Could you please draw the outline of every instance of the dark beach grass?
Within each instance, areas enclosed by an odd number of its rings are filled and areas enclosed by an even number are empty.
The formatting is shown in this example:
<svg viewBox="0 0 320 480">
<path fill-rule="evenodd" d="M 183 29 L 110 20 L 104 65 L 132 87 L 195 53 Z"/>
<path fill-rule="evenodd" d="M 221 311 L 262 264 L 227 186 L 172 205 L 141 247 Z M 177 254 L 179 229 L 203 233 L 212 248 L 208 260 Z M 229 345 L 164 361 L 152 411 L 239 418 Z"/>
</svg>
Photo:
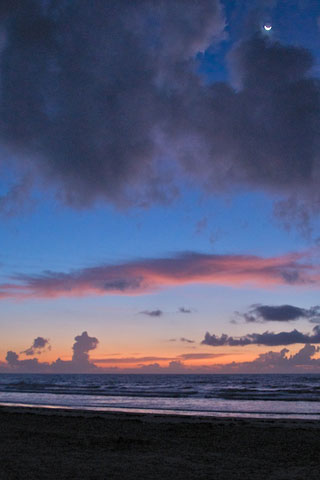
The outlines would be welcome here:
<svg viewBox="0 0 320 480">
<path fill-rule="evenodd" d="M 0 407 L 0 478 L 5 480 L 18 479 L 117 479 L 121 480 L 214 479 L 221 480 L 244 479 L 286 479 L 291 480 L 318 479 L 320 470 L 320 421 L 232 419 L 110 413 L 83 412 L 12 407 Z"/>
</svg>

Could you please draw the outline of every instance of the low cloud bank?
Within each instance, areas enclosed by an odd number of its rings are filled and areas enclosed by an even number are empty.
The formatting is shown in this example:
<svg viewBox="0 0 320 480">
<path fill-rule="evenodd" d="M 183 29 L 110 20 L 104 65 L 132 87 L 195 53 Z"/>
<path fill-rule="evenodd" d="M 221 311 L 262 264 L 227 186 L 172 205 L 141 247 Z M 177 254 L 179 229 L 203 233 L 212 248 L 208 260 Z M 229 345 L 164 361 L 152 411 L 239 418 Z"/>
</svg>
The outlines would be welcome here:
<svg viewBox="0 0 320 480">
<path fill-rule="evenodd" d="M 15 351 L 7 351 L 6 362 L 0 362 L 0 372 L 5 373 L 272 373 L 287 373 L 320 372 L 320 359 L 314 357 L 320 351 L 320 347 L 309 343 L 305 344 L 301 350 L 292 356 L 288 349 L 284 348 L 279 352 L 270 351 L 259 355 L 255 360 L 248 362 L 234 362 L 223 364 L 215 363 L 217 358 L 233 355 L 227 352 L 217 353 L 202 353 L 198 352 L 181 354 L 170 357 L 153 356 L 137 357 L 116 357 L 89 359 L 89 352 L 96 349 L 99 342 L 97 338 L 88 336 L 88 332 L 84 332 L 76 337 L 73 346 L 73 355 L 71 361 L 64 361 L 59 358 L 52 363 L 40 362 L 37 358 L 27 359 L 21 359 Z M 202 360 L 213 361 L 208 365 L 192 365 L 193 360 L 197 362 Z M 159 363 L 168 362 L 166 367 Z"/>
<path fill-rule="evenodd" d="M 216 373 L 320 373 L 320 358 L 314 358 L 319 351 L 319 347 L 311 344 L 306 344 L 295 354 L 290 355 L 289 349 L 284 348 L 279 352 L 269 351 L 260 355 L 252 361 L 244 362 L 234 362 L 223 364 L 213 363 L 209 365 L 195 366 L 184 365 L 183 361 L 190 360 L 198 360 L 212 358 L 213 362 L 215 357 L 210 357 L 205 354 L 183 354 L 178 358 L 169 362 L 167 367 L 162 366 L 156 361 L 147 365 L 141 365 L 137 367 L 103 369 L 111 373 L 177 373 L 184 374 L 201 373 L 205 374 Z"/>
<path fill-rule="evenodd" d="M 50 364 L 46 362 L 40 362 L 37 358 L 21 360 L 16 352 L 12 351 L 8 351 L 6 357 L 7 366 L 10 371 L 25 373 L 88 373 L 96 371 L 97 367 L 90 361 L 88 352 L 95 349 L 99 342 L 97 338 L 89 336 L 86 331 L 80 335 L 75 337 L 75 342 L 72 347 L 73 351 L 72 361 L 64 361 L 59 358 L 54 362 Z M 30 348 L 23 352 L 27 355 L 32 355 Z M 34 343 L 40 343 L 35 341 Z"/>
<path fill-rule="evenodd" d="M 293 355 L 289 355 L 289 350 L 285 348 L 278 352 L 271 351 L 259 355 L 258 358 L 250 362 L 246 362 L 238 363 L 234 362 L 220 366 L 215 366 L 214 371 L 222 373 L 320 373 L 320 358 L 313 358 L 319 350 L 319 348 L 313 345 L 307 344 L 299 351 Z"/>
</svg>

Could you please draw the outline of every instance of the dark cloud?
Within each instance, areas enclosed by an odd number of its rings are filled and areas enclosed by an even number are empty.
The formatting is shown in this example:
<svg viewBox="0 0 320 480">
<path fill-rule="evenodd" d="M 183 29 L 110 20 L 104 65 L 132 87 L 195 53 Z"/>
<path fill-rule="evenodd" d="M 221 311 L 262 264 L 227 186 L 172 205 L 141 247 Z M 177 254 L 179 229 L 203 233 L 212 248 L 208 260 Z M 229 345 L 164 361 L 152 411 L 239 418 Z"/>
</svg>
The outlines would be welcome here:
<svg viewBox="0 0 320 480">
<path fill-rule="evenodd" d="M 196 115 L 199 120 L 199 132 L 206 137 L 208 153 L 204 167 L 205 176 L 211 173 L 211 181 L 208 186 L 216 188 L 218 182 L 226 182 L 230 185 L 248 185 L 270 191 L 291 194 L 299 188 L 306 197 L 310 194 L 309 187 L 315 195 L 318 181 L 319 157 L 320 89 L 318 80 L 309 76 L 313 62 L 309 52 L 301 48 L 281 45 L 277 42 L 272 42 L 260 35 L 256 36 L 239 44 L 230 55 L 230 64 L 233 78 L 237 89 L 235 90 L 226 85 L 212 85 L 208 102 L 210 102 L 210 114 Z"/>
<path fill-rule="evenodd" d="M 159 309 L 155 309 L 157 310 L 146 310 L 139 312 L 142 314 L 153 317 L 159 317 L 163 315 L 163 311 Z"/>
<path fill-rule="evenodd" d="M 37 354 L 41 354 L 46 348 L 50 349 L 51 348 L 49 342 L 49 340 L 42 337 L 37 337 L 29 348 L 21 352 L 28 356 L 31 356 Z"/>
<path fill-rule="evenodd" d="M 182 337 L 178 339 L 177 338 L 173 338 L 169 339 L 170 342 L 174 342 L 179 341 L 185 343 L 191 344 L 195 343 L 195 341 L 184 337 Z"/>
<path fill-rule="evenodd" d="M 192 310 L 188 308 L 182 307 L 179 308 L 179 313 L 188 314 L 192 313 Z"/>
<path fill-rule="evenodd" d="M 96 349 L 99 342 L 97 338 L 88 336 L 87 332 L 85 331 L 80 335 L 75 337 L 75 342 L 72 347 L 73 353 L 72 362 L 80 366 L 81 365 L 87 366 L 89 363 L 89 357 L 88 352 L 92 350 Z"/>
<path fill-rule="evenodd" d="M 274 321 L 286 322 L 301 319 L 307 319 L 313 323 L 317 323 L 320 322 L 320 307 L 318 306 L 312 307 L 309 309 L 302 308 L 290 305 L 271 306 L 258 304 L 256 305 L 252 305 L 248 312 L 241 314 L 237 314 L 241 316 L 249 323 L 256 323 Z"/>
<path fill-rule="evenodd" d="M 313 60 L 310 53 L 302 48 L 287 46 L 272 41 L 257 33 L 249 39 L 239 43 L 228 56 L 233 86 L 224 83 L 214 84 L 204 90 L 192 88 L 185 100 L 192 108 L 192 113 L 180 108 L 174 132 L 179 139 L 180 158 L 189 172 L 200 179 L 210 192 L 234 191 L 235 187 L 254 190 L 260 190 L 283 197 L 278 206 L 276 214 L 282 204 L 281 220 L 285 220 L 286 215 L 303 226 L 309 220 L 308 211 L 317 212 L 320 198 L 318 189 L 320 166 L 319 160 L 320 126 L 320 81 L 311 75 Z M 187 133 L 183 137 L 181 123 Z M 290 210 L 285 206 L 286 202 L 293 206 Z"/>
<path fill-rule="evenodd" d="M 186 9 L 184 0 L 160 1 L 155 0 L 121 1 L 116 0 L 88 2 L 26 0 L 1 3 L 0 16 L 4 21 L 2 26 L 5 37 L 2 48 L 1 65 L 0 135 L 3 143 L 32 167 L 58 188 L 59 194 L 66 203 L 78 206 L 89 205 L 100 198 L 120 204 L 145 202 L 151 199 L 160 202 L 175 194 L 175 188 L 168 185 L 170 177 L 166 171 L 164 149 L 161 145 L 162 126 L 171 122 L 171 98 L 178 100 L 187 83 L 194 83 L 195 58 L 198 51 L 203 51 L 223 30 L 224 22 L 218 0 L 190 0 Z"/>
<path fill-rule="evenodd" d="M 261 334 L 255 333 L 239 337 L 234 337 L 223 334 L 219 337 L 213 334 L 212 336 L 209 332 L 206 332 L 204 340 L 200 343 L 216 347 L 219 346 L 237 346 L 256 345 L 277 346 L 299 344 L 309 344 L 313 343 L 318 344 L 320 343 L 320 326 L 316 325 L 313 329 L 313 334 L 304 334 L 295 329 L 290 332 L 284 332 L 276 333 L 267 331 Z"/>
<path fill-rule="evenodd" d="M 6 356 L 6 360 L 7 362 L 10 366 L 14 366 L 18 364 L 19 358 L 19 356 L 15 353 L 17 352 L 9 351 L 8 351 Z"/>
<path fill-rule="evenodd" d="M 315 347 L 314 345 L 306 344 L 301 350 L 291 357 L 291 362 L 294 362 L 294 364 L 299 365 L 307 365 L 311 363 L 312 363 L 311 357 L 313 357 L 318 351 L 319 353 L 319 347 Z M 320 363 L 319 361 L 318 359 L 318 363 Z"/>
<path fill-rule="evenodd" d="M 27 373 L 47 373 L 49 369 L 49 364 L 44 362 L 40 362 L 35 358 L 24 360 L 20 360 L 17 353 L 12 351 L 8 351 L 6 357 L 6 361 L 8 366 L 10 370 L 18 372 Z"/>
<path fill-rule="evenodd" d="M 20 160 L 20 168 L 37 178 L 39 174 L 55 187 L 64 202 L 77 206 L 87 206 L 98 200 L 124 205 L 132 204 L 147 205 L 152 201 L 165 202 L 177 194 L 177 185 L 185 176 L 203 184 L 207 190 L 215 193 L 243 188 L 268 191 L 281 197 L 275 212 L 280 218 L 305 224 L 319 209 L 320 200 L 319 185 L 320 95 L 319 79 L 312 77 L 313 58 L 307 50 L 281 44 L 257 33 L 236 45 L 229 56 L 231 83 L 204 84 L 196 73 L 197 52 L 205 50 L 215 38 L 223 38 L 224 21 L 218 0 L 189 0 L 187 9 L 183 0 L 160 2 L 154 0 L 75 2 L 30 0 L 20 1 L 2 2 L 0 9 L 4 39 L 1 43 L 0 134 L 2 145 Z"/>
<path fill-rule="evenodd" d="M 23 6 L 23 0 L 1 0 L 0 7 L 0 21 L 5 19 L 7 16 L 13 13 Z"/>
<path fill-rule="evenodd" d="M 182 337 L 181 336 L 180 341 L 183 342 L 191 344 L 196 342 L 195 341 L 188 339 L 184 337 Z"/>
<path fill-rule="evenodd" d="M 319 283 L 319 268 L 317 264 L 312 265 L 307 253 L 293 253 L 277 257 L 268 258 L 249 255 L 227 255 L 203 254 L 192 252 L 165 258 L 144 259 L 118 264 L 110 264 L 75 270 L 68 273 L 46 271 L 40 274 L 28 275 L 16 275 L 11 278 L 11 282 L 0 284 L 0 298 L 48 298 L 66 296 L 71 296 L 121 294 L 141 294 L 157 289 L 196 283 L 201 284 L 241 286 L 242 285 L 254 285 L 259 287 L 274 285 L 303 285 L 310 284 L 315 285 Z"/>
</svg>

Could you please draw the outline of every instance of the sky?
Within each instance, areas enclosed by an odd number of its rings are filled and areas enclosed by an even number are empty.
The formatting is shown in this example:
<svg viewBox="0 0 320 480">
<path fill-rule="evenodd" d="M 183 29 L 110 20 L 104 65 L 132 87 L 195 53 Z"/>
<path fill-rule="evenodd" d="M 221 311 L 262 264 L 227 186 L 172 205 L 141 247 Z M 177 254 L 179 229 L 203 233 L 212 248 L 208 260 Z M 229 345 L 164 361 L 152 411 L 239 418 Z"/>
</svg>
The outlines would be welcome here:
<svg viewBox="0 0 320 480">
<path fill-rule="evenodd" d="M 79 373 L 225 373 L 320 372 L 320 304 L 318 296 L 320 280 L 320 55 L 320 3 L 315 0 L 190 0 L 86 1 L 78 0 L 1 0 L 0 11 L 0 372 Z"/>
</svg>

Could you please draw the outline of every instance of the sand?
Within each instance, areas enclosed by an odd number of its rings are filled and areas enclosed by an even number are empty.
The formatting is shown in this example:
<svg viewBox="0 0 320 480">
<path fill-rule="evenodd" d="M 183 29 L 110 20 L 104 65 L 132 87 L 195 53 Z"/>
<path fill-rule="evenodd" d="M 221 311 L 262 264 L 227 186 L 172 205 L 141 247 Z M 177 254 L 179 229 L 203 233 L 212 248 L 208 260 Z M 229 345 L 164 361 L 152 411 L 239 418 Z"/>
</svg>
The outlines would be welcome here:
<svg viewBox="0 0 320 480">
<path fill-rule="evenodd" d="M 0 407 L 0 479 L 10 480 L 15 479 L 119 479 L 124 480 L 211 479 L 218 480 L 247 479 L 318 480 L 320 469 L 320 422 L 314 421 L 235 419 L 208 418 L 115 413 L 73 412 L 62 410 L 35 409 L 19 407 Z"/>
</svg>

